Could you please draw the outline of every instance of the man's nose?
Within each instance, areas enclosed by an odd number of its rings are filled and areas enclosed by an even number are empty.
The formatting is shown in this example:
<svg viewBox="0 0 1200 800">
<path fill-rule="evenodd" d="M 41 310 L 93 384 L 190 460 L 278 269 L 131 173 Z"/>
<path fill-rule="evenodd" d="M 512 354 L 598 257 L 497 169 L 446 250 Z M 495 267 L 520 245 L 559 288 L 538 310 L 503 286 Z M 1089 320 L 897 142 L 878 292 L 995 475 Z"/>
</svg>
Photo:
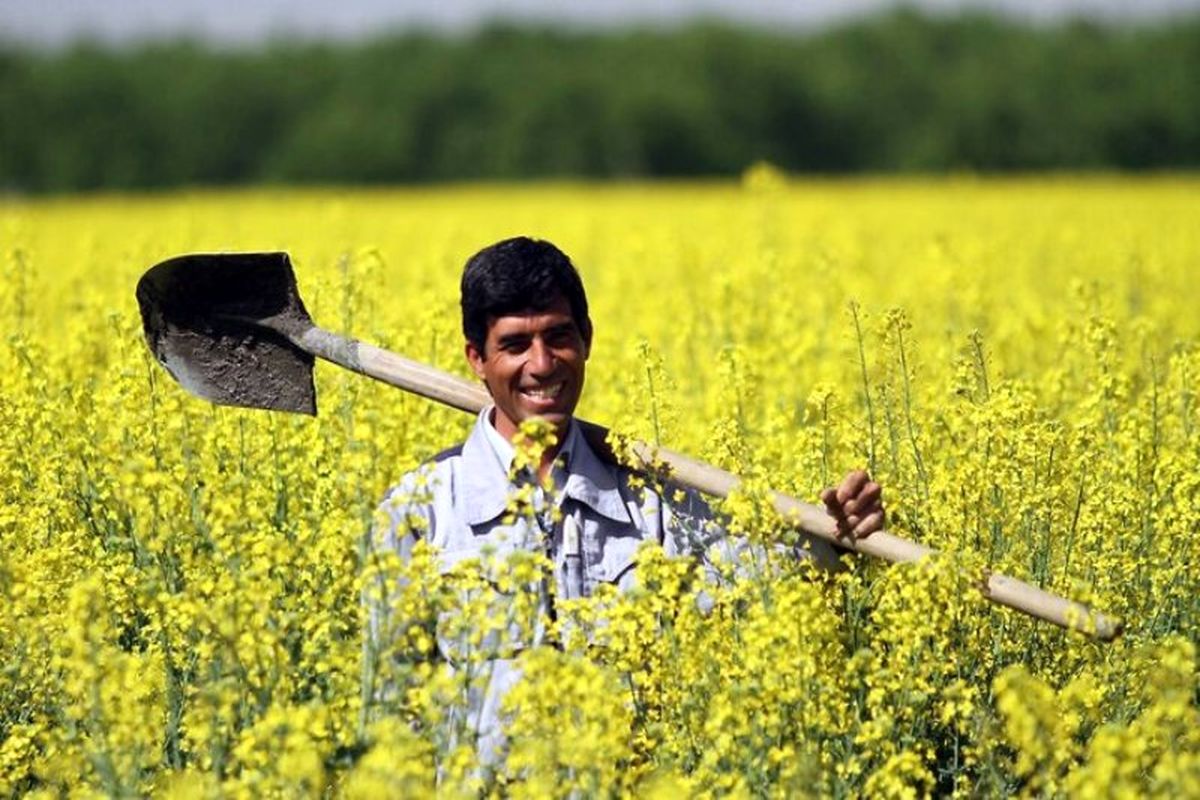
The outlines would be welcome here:
<svg viewBox="0 0 1200 800">
<path fill-rule="evenodd" d="M 528 370 L 532 373 L 538 375 L 545 375 L 553 371 L 555 364 L 555 360 L 551 349 L 539 338 L 535 338 L 530 348 L 529 355 Z"/>
</svg>

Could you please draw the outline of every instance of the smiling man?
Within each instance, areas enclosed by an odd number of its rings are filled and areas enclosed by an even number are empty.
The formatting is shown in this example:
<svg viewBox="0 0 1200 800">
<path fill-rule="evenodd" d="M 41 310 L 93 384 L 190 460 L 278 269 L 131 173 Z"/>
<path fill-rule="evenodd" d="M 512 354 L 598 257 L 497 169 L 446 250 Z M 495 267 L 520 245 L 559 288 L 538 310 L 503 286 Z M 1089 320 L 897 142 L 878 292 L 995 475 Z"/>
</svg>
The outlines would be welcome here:
<svg viewBox="0 0 1200 800">
<path fill-rule="evenodd" d="M 466 442 L 443 452 L 401 480 L 381 505 L 383 526 L 373 541 L 407 559 L 418 540 L 428 541 L 444 569 L 485 553 L 540 552 L 554 564 L 553 586 L 544 599 L 546 613 L 553 617 L 556 601 L 590 596 L 601 583 L 626 591 L 636 583 L 636 552 L 647 542 L 661 546 L 669 555 L 707 560 L 715 548 L 735 549 L 702 499 L 693 493 L 660 494 L 651 488 L 633 489 L 630 471 L 598 458 L 572 417 L 582 392 L 592 340 L 592 325 L 582 281 L 568 257 L 550 243 L 522 237 L 500 241 L 469 258 L 461 280 L 462 321 L 467 361 L 492 396 L 492 404 L 482 410 Z M 855 470 L 838 487 L 825 490 L 821 497 L 846 536 L 865 536 L 882 527 L 884 519 L 880 487 L 863 472 Z M 498 702 L 519 674 L 511 661 L 496 659 L 487 688 L 467 712 L 485 762 L 502 743 Z M 514 437 L 523 422 L 536 417 L 551 423 L 557 442 L 544 452 L 537 474 L 512 474 Z M 506 512 L 518 482 L 532 489 L 533 513 L 513 520 Z M 374 609 L 368 635 L 380 635 Z"/>
<path fill-rule="evenodd" d="M 516 238 L 487 248 L 468 261 L 460 286 L 466 358 L 493 398 L 494 409 L 487 418 L 498 435 L 510 441 L 523 421 L 537 416 L 551 423 L 562 442 L 569 432 L 571 417 L 581 395 L 592 336 L 586 298 L 579 277 L 566 257 L 551 244 Z"/>
</svg>

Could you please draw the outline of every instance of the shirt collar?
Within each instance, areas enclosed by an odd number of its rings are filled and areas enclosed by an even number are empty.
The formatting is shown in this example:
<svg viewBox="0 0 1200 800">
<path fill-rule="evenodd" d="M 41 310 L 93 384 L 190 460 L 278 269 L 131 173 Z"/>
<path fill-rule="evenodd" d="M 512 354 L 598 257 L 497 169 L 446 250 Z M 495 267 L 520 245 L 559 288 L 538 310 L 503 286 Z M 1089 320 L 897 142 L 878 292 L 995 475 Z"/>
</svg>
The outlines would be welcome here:
<svg viewBox="0 0 1200 800">
<path fill-rule="evenodd" d="M 508 473 L 515 452 L 512 444 L 497 431 L 490 420 L 494 406 L 488 404 L 478 415 L 475 426 L 463 446 L 462 455 L 465 478 L 465 515 L 469 524 L 476 525 L 491 521 L 504 512 L 511 488 Z M 557 482 L 562 488 L 562 494 L 588 506 L 598 513 L 617 522 L 633 523 L 620 492 L 616 468 L 601 462 L 583 436 L 579 425 L 572 418 L 558 459 L 565 467 L 565 482 L 562 473 L 557 474 Z"/>
<path fill-rule="evenodd" d="M 515 453 L 515 449 L 511 442 L 499 433 L 491 421 L 491 416 L 494 406 L 488 406 L 481 411 L 478 417 L 476 427 L 482 430 L 486 441 L 503 470 L 507 473 L 511 466 Z"/>
<path fill-rule="evenodd" d="M 511 442 L 498 432 L 491 420 L 493 406 L 489 406 L 480 412 L 477 426 L 482 428 L 487 441 L 505 473 L 509 473 L 515 453 L 515 449 Z M 583 438 L 577 433 L 578 426 L 572 418 L 569 425 L 567 436 L 556 458 L 556 462 L 570 466 L 576 442 Z M 556 477 L 559 471 L 555 469 Z"/>
</svg>

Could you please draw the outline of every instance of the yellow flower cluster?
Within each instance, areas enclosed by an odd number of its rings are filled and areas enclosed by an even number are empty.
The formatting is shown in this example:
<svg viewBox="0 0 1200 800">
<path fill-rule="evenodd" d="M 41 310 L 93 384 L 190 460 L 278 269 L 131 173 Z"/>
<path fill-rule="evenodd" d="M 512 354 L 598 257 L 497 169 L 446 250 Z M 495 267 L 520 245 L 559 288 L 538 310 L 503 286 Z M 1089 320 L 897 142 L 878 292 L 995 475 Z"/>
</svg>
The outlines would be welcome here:
<svg viewBox="0 0 1200 800">
<path fill-rule="evenodd" d="M 0 795 L 224 797 L 533 796 L 1200 796 L 1200 716 L 1195 644 L 1200 623 L 1200 326 L 1191 301 L 1200 241 L 1193 178 L 798 183 L 762 164 L 737 185 L 472 187 L 394 191 L 268 191 L 4 201 L 0 221 Z M 637 590 L 619 596 L 611 585 L 545 613 L 551 566 L 540 553 L 446 565 L 424 545 L 408 561 L 369 545 L 377 502 L 400 475 L 465 435 L 471 418 L 325 365 L 315 368 L 322 412 L 316 419 L 210 406 L 178 388 L 145 348 L 132 288 L 145 267 L 183 251 L 289 250 L 308 309 L 319 322 L 464 375 L 456 293 L 462 261 L 481 246 L 518 232 L 551 239 L 574 257 L 587 284 L 596 332 L 581 415 L 614 426 L 622 441 L 655 440 L 744 474 L 746 483 L 720 507 L 728 531 L 751 544 L 712 571 L 649 547 L 639 554 Z M 893 568 L 853 558 L 832 575 L 790 555 L 799 538 L 770 509 L 768 487 L 809 499 L 854 466 L 883 482 L 891 530 L 943 551 L 922 563 Z M 987 570 L 1001 571 L 1124 617 L 1128 633 L 1107 646 L 991 606 L 977 590 Z M 484 760 L 464 709 L 487 688 L 497 659 L 512 659 L 523 676 L 504 697 L 505 744 Z M 509 513 L 531 514 L 529 498 L 516 495 Z"/>
</svg>

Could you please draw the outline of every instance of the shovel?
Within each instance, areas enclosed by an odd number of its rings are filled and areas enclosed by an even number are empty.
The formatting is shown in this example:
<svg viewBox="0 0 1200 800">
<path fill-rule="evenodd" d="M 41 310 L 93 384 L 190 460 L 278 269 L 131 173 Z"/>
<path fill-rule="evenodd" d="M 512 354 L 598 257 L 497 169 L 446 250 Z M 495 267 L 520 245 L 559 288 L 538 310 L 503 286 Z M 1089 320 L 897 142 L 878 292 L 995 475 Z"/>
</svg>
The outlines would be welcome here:
<svg viewBox="0 0 1200 800">
<path fill-rule="evenodd" d="M 316 414 L 316 395 L 313 379 L 314 358 L 320 358 L 424 397 L 476 414 L 490 401 L 486 391 L 474 383 L 363 342 L 318 327 L 305 311 L 287 253 L 186 254 L 155 265 L 140 279 L 136 291 L 148 346 L 166 369 L 187 391 L 217 404 Z M 809 550 L 824 567 L 837 564 L 834 545 L 894 562 L 913 562 L 936 551 L 881 530 L 861 539 L 840 536 L 836 521 L 821 508 L 775 492 L 774 507 L 785 519 L 817 540 L 809 543 Z M 990 574 L 981 589 L 988 599 L 1046 621 L 1109 642 L 1121 633 L 1122 622 L 1077 603 L 1000 574 Z M 636 442 L 632 451 L 649 472 L 661 473 L 664 467 L 673 483 L 711 496 L 724 497 L 740 482 L 736 475 L 664 448 Z M 604 427 L 579 420 L 585 438 L 601 458 L 616 464 Z"/>
</svg>

